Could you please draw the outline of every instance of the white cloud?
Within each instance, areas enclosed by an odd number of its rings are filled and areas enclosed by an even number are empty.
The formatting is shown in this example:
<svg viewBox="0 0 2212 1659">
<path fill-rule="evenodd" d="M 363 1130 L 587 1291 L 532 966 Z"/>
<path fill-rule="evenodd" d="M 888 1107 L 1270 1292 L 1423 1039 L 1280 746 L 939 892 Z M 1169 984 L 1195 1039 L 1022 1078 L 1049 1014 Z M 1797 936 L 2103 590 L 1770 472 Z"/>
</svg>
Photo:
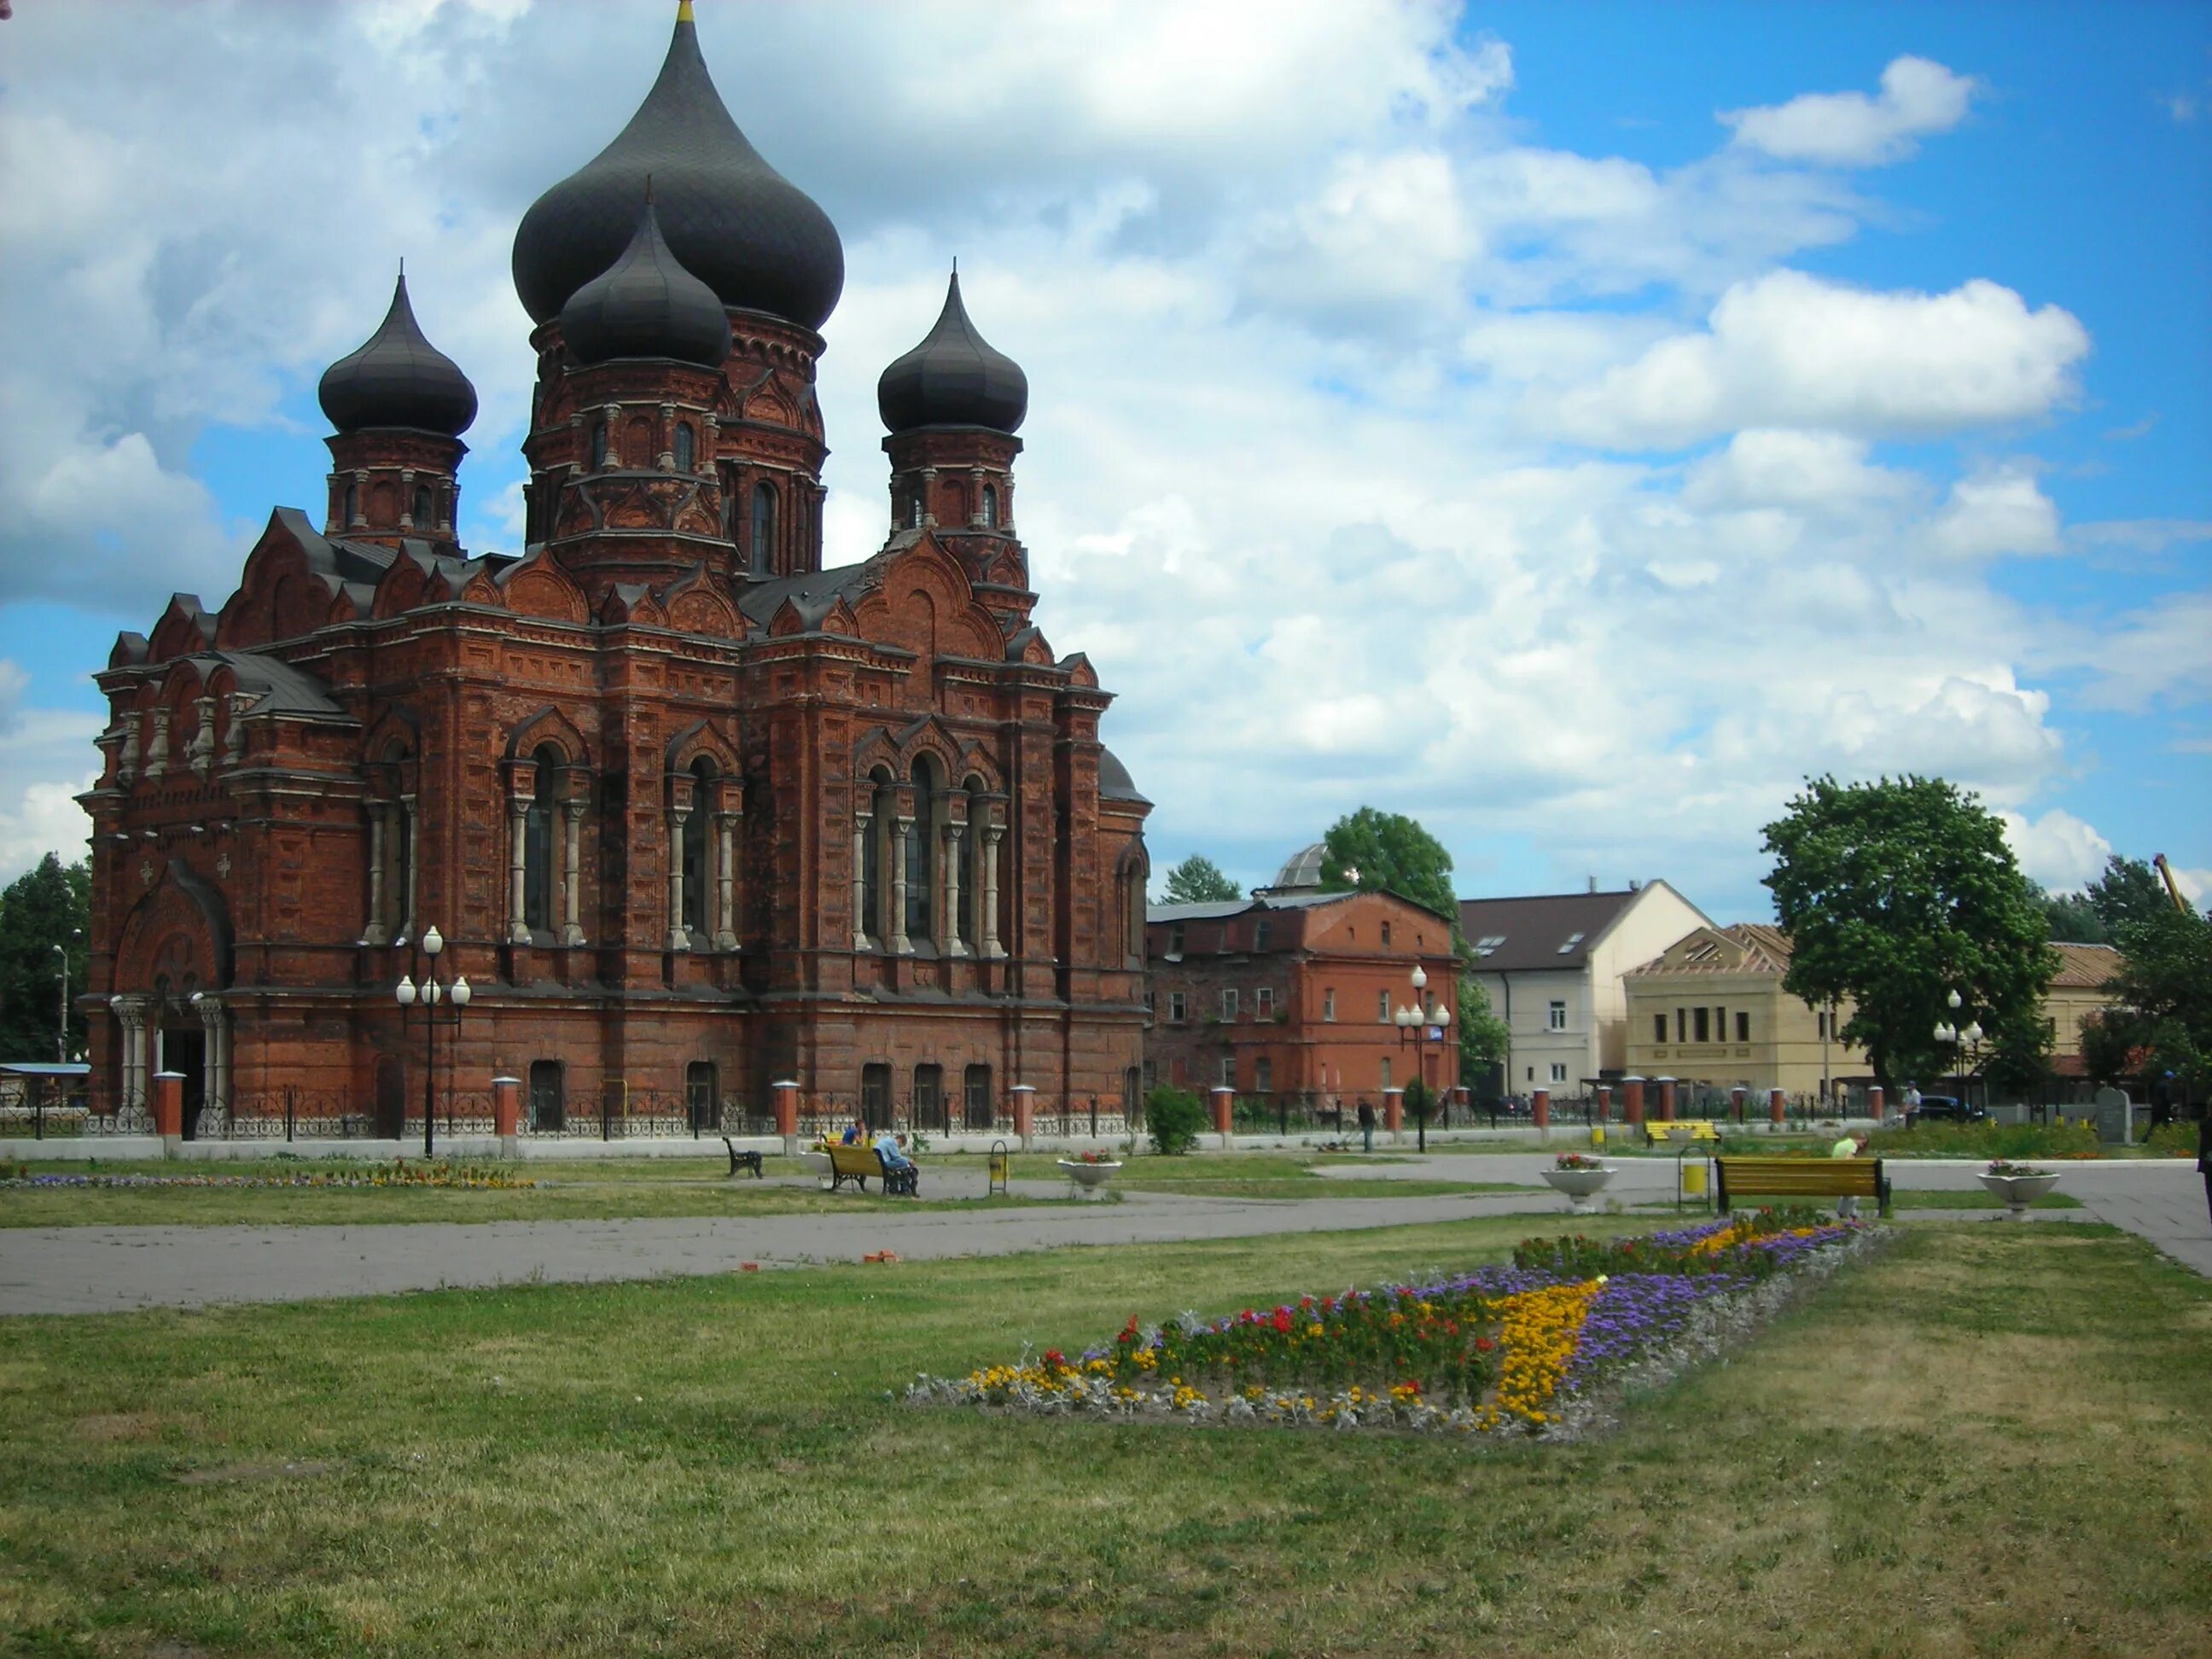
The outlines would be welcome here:
<svg viewBox="0 0 2212 1659">
<path fill-rule="evenodd" d="M 1882 72 L 1881 94 L 1873 99 L 1860 92 L 1802 94 L 1782 105 L 1722 112 L 1721 120 L 1735 129 L 1736 143 L 1782 161 L 1841 167 L 1875 166 L 1898 161 L 1914 153 L 1917 138 L 1949 131 L 1966 117 L 1979 82 L 1925 58 L 1905 55 L 1892 61 Z"/>
<path fill-rule="evenodd" d="M 1982 559 L 2003 555 L 2037 555 L 2059 552 L 2062 544 L 2057 508 L 2042 491 L 2032 471 L 2014 464 L 1983 467 L 1956 482 L 1942 509 L 1924 526 L 1918 544 L 1938 557 L 1961 560 Z"/>
<path fill-rule="evenodd" d="M 2212 637 L 2212 592 L 2180 592 L 2165 595 L 2158 603 L 2054 638 L 2049 648 L 2053 665 L 2086 668 L 2093 677 L 2083 695 L 2089 706 L 2141 714 L 2160 705 L 2178 706 L 2212 700 L 2212 657 L 2206 654 L 2205 641 Z"/>
<path fill-rule="evenodd" d="M 84 857 L 91 822 L 72 797 L 96 781 L 99 767 L 93 741 L 104 724 L 98 714 L 24 707 L 29 678 L 17 663 L 0 657 L 0 884 L 4 884 L 52 850 L 67 864 Z"/>
<path fill-rule="evenodd" d="M 2032 820 L 2021 812 L 2008 810 L 2000 813 L 2007 839 L 2025 874 L 2054 891 L 2078 891 L 2101 876 L 2113 850 L 2110 842 L 2093 826 L 2062 809 L 2051 809 Z"/>
<path fill-rule="evenodd" d="M 1820 428 L 1871 436 L 1929 436 L 2042 416 L 2075 396 L 2075 368 L 2089 347 L 2087 333 L 2071 314 L 2051 304 L 2033 312 L 2015 292 L 1979 278 L 1943 295 L 1870 292 L 1785 270 L 1732 286 L 1711 312 L 1705 331 L 1671 337 L 1590 383 L 1556 397 L 1532 399 L 1532 410 L 1565 436 L 1610 447 L 1669 447 L 1745 427 Z"/>
</svg>

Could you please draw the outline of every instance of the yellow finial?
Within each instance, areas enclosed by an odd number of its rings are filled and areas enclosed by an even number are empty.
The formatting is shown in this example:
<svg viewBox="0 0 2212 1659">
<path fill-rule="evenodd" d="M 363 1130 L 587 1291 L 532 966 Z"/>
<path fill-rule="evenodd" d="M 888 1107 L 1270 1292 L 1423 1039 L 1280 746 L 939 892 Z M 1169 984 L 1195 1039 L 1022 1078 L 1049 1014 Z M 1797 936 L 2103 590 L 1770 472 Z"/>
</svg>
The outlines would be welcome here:
<svg viewBox="0 0 2212 1659">
<path fill-rule="evenodd" d="M 695 21 L 692 0 L 678 0 L 677 20 L 678 23 L 691 22 Z"/>
</svg>

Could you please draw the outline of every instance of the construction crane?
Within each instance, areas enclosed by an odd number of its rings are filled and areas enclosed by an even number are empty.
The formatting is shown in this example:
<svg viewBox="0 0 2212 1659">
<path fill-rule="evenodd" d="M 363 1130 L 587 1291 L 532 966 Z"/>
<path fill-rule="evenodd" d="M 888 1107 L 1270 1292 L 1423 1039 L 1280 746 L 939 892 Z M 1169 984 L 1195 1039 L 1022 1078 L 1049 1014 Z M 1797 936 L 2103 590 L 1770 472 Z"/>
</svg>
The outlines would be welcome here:
<svg viewBox="0 0 2212 1659">
<path fill-rule="evenodd" d="M 2194 910 L 2179 889 L 2172 867 L 2166 855 L 2161 853 L 2154 854 L 2152 863 L 2163 879 L 2166 890 L 2175 907 L 2185 915 L 2194 915 Z"/>
</svg>

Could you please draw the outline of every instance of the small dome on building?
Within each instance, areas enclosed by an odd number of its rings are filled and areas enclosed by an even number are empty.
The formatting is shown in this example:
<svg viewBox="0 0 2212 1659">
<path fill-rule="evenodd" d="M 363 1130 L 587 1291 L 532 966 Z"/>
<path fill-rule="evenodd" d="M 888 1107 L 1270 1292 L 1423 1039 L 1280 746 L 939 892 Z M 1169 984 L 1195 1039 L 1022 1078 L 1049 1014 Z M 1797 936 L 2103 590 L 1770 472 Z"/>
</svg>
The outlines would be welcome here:
<svg viewBox="0 0 2212 1659">
<path fill-rule="evenodd" d="M 654 203 L 647 197 L 628 247 L 611 267 L 580 288 L 560 312 L 563 338 L 578 360 L 588 365 L 621 358 L 672 359 L 719 368 L 728 354 L 731 335 L 726 313 L 714 292 L 682 264 L 667 244 L 659 226 Z"/>
<path fill-rule="evenodd" d="M 1326 854 L 1325 842 L 1316 842 L 1296 852 L 1280 868 L 1270 890 L 1290 889 L 1315 889 L 1321 887 L 1322 865 Z"/>
<path fill-rule="evenodd" d="M 1098 790 L 1101 799 L 1152 804 L 1137 788 L 1125 764 L 1109 750 L 1101 749 L 1098 764 Z"/>
<path fill-rule="evenodd" d="M 318 399 L 334 428 L 342 434 L 374 428 L 408 428 L 456 437 L 471 425 L 477 410 L 477 393 L 459 367 L 428 343 L 413 316 L 404 274 L 399 276 L 388 313 L 376 332 L 358 349 L 329 367 L 320 380 Z"/>
<path fill-rule="evenodd" d="M 542 194 L 524 216 L 514 240 L 512 265 L 517 293 L 534 321 L 556 315 L 574 294 L 622 257 L 636 226 L 636 205 L 651 179 L 662 233 L 678 260 L 730 307 L 765 313 L 817 330 L 836 305 L 845 279 L 842 243 L 821 208 L 763 159 L 731 117 L 708 72 L 687 5 L 684 7 L 657 81 L 621 133 L 586 166 Z"/>
<path fill-rule="evenodd" d="M 1019 428 L 1026 412 L 1028 388 L 1025 374 L 1017 363 L 984 342 L 963 308 L 956 269 L 939 317 L 927 338 L 883 371 L 878 385 L 879 410 L 886 428 L 894 434 L 927 426 L 979 426 L 1011 434 Z"/>
</svg>

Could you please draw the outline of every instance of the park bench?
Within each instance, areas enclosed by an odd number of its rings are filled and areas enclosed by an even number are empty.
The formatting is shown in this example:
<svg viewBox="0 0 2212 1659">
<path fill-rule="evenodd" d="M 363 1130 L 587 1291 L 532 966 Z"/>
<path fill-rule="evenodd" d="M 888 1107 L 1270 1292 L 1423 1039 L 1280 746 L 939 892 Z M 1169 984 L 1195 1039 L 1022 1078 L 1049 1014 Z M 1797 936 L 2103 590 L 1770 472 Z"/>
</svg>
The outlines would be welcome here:
<svg viewBox="0 0 2212 1659">
<path fill-rule="evenodd" d="M 757 1179 L 764 1176 L 763 1154 L 756 1150 L 741 1150 L 736 1147 L 731 1137 L 722 1136 L 722 1140 L 730 1159 L 729 1176 L 733 1179 L 742 1168 L 749 1170 Z"/>
<path fill-rule="evenodd" d="M 867 1180 L 879 1177 L 884 1194 L 917 1196 L 918 1170 L 909 1165 L 895 1169 L 885 1162 L 880 1152 L 872 1146 L 836 1146 L 828 1148 L 831 1164 L 831 1191 L 837 1190 L 849 1179 L 866 1194 Z"/>
<path fill-rule="evenodd" d="M 1722 1214 L 1729 1213 L 1733 1200 L 1751 1195 L 1788 1198 L 1871 1197 L 1877 1200 L 1880 1215 L 1887 1217 L 1891 1207 L 1891 1187 L 1881 1159 L 1798 1158 L 1762 1157 L 1723 1157 L 1717 1158 L 1718 1207 Z"/>
<path fill-rule="evenodd" d="M 1669 1122 L 1648 1122 L 1646 1126 L 1650 1143 L 1655 1145 L 1669 1144 L 1677 1135 L 1688 1142 L 1717 1142 L 1719 1137 L 1712 1123 L 1703 1120 Z"/>
</svg>

